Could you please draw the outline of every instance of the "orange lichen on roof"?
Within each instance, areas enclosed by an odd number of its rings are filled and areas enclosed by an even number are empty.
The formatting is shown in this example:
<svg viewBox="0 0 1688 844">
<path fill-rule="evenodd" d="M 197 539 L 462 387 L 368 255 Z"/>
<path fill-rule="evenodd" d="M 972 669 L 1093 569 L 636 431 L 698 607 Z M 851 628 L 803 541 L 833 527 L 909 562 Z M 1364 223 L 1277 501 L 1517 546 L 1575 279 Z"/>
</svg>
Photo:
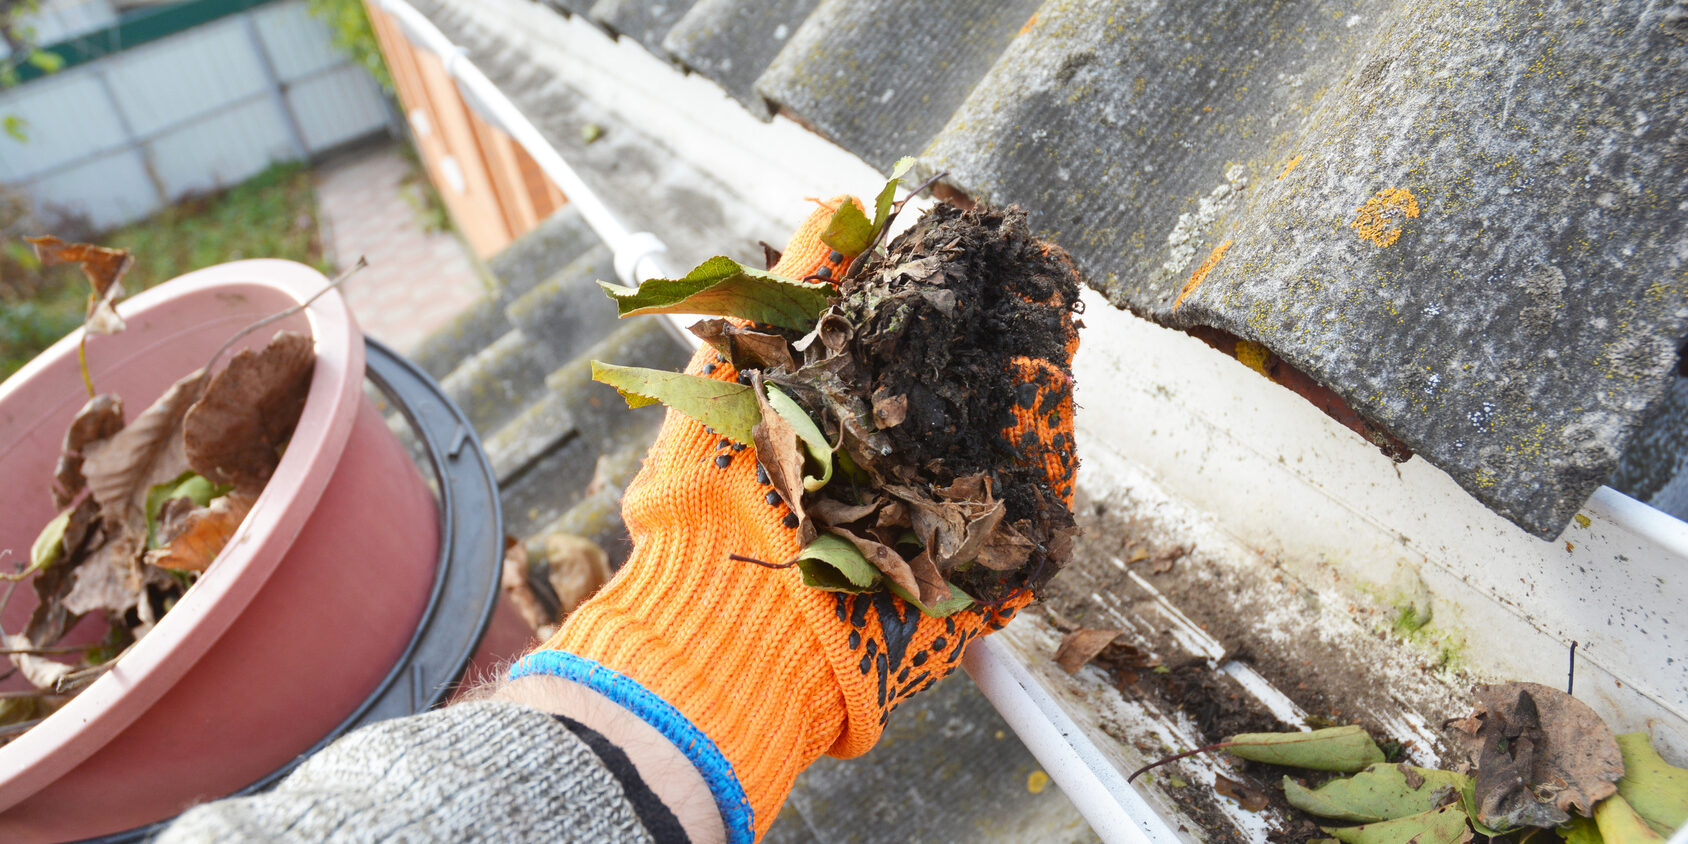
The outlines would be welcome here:
<svg viewBox="0 0 1688 844">
<path fill-rule="evenodd" d="M 1037 25 L 1039 18 L 1038 13 L 1034 12 L 1021 28 L 1017 34 L 1022 35 L 1031 30 Z"/>
<path fill-rule="evenodd" d="M 1263 345 L 1252 341 L 1239 339 L 1236 348 L 1236 359 L 1259 373 L 1271 377 L 1267 367 L 1271 352 Z"/>
<path fill-rule="evenodd" d="M 1389 247 L 1397 241 L 1402 232 L 1401 224 L 1405 219 L 1416 218 L 1419 214 L 1419 207 L 1415 197 L 1409 190 L 1401 188 L 1386 188 L 1379 191 L 1358 209 L 1356 219 L 1349 225 L 1359 237 L 1381 247 Z"/>
<path fill-rule="evenodd" d="M 1212 269 L 1217 265 L 1232 244 L 1233 240 L 1226 240 L 1217 246 L 1195 271 L 1179 293 L 1173 306 L 1175 312 L 1184 299 L 1198 288 Z"/>
<path fill-rule="evenodd" d="M 1276 178 L 1280 180 L 1289 174 L 1300 162 L 1304 156 L 1302 155 L 1297 155 L 1290 159 L 1281 172 Z"/>
</svg>

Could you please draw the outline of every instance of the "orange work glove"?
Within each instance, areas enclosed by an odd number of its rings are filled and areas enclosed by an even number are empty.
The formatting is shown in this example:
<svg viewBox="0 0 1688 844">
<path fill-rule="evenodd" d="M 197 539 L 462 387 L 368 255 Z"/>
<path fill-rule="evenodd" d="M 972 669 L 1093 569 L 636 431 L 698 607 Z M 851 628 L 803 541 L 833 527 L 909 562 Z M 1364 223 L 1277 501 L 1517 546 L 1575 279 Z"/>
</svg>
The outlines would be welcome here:
<svg viewBox="0 0 1688 844">
<path fill-rule="evenodd" d="M 775 562 L 791 561 L 800 550 L 796 519 L 773 491 L 750 446 L 734 444 L 687 417 L 670 410 L 657 440 L 625 497 L 624 517 L 635 546 L 625 566 L 600 592 L 570 615 L 557 633 L 513 668 L 511 678 L 550 673 L 590 686 L 649 722 L 687 754 L 710 785 L 731 841 L 749 841 L 767 832 L 798 774 L 823 753 L 845 758 L 863 754 L 875 744 L 893 707 L 953 672 L 970 640 L 999 628 L 1032 598 L 1024 591 L 994 608 L 975 606 L 945 618 L 931 618 L 887 592 L 853 595 L 805 587 L 796 568 L 775 569 L 731 559 L 729 555 Z M 1009 435 L 1027 459 L 1042 462 L 1052 490 L 1071 502 L 1072 476 L 1070 357 L 1077 343 L 1075 326 L 1063 361 L 1018 360 L 1011 375 L 1023 383 Z M 819 239 L 831 213 L 823 207 L 795 234 L 774 272 L 793 277 L 842 278 L 851 257 L 834 252 Z M 703 347 L 685 371 L 731 381 L 738 373 L 710 347 Z"/>
</svg>

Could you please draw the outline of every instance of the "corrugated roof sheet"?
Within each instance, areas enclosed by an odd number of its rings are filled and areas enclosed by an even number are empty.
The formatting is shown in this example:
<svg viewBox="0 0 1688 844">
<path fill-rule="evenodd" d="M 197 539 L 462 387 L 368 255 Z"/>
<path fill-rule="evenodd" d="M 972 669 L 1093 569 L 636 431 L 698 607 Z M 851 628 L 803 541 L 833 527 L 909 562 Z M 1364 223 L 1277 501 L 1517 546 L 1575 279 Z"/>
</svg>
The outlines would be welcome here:
<svg viewBox="0 0 1688 844">
<path fill-rule="evenodd" d="M 763 73 L 815 8 L 819 0 L 770 0 L 750 5 L 740 0 L 698 0 L 664 39 L 663 48 L 686 68 L 710 77 L 755 115 L 767 119 L 773 113 L 768 102 L 755 89 Z"/>
<path fill-rule="evenodd" d="M 1539 536 L 1554 536 L 1617 464 L 1628 442 L 1669 387 L 1688 316 L 1688 10 L 1682 3 L 1518 2 L 1308 2 L 1087 0 L 951 3 L 938 0 L 823 0 L 794 28 L 804 3 L 781 4 L 766 18 L 750 0 L 703 0 L 663 42 L 675 60 L 716 79 L 754 109 L 763 98 L 879 167 L 909 153 L 972 198 L 1025 205 L 1038 229 L 1067 246 L 1109 300 L 1167 326 L 1217 329 L 1244 340 L 1257 365 L 1268 353 L 1332 390 L 1364 417 L 1446 472 L 1493 510 Z M 792 34 L 770 42 L 770 24 Z"/>
</svg>

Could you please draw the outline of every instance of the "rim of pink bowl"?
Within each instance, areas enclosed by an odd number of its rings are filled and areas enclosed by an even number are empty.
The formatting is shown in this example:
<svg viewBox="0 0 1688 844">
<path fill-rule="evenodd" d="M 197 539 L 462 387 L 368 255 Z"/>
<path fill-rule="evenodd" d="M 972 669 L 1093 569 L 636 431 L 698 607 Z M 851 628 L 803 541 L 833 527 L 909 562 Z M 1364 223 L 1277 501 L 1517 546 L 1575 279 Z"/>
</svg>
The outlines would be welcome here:
<svg viewBox="0 0 1688 844">
<path fill-rule="evenodd" d="M 364 362 L 363 336 L 339 290 L 330 290 L 304 309 L 318 354 L 301 420 L 277 469 L 235 536 L 195 585 L 119 663 L 33 729 L 0 749 L 0 809 L 18 804 L 86 760 L 154 704 L 212 646 L 264 585 L 313 511 L 322 494 L 351 432 L 361 391 Z M 320 272 L 292 261 L 256 259 L 232 262 L 192 272 L 141 293 L 119 305 L 119 313 L 132 324 L 149 311 L 206 290 L 233 285 L 270 287 L 301 303 L 330 284 Z M 78 329 L 22 368 L 7 382 L 20 385 L 60 354 L 72 354 L 83 333 Z M 0 401 L 13 390 L 0 384 Z"/>
</svg>

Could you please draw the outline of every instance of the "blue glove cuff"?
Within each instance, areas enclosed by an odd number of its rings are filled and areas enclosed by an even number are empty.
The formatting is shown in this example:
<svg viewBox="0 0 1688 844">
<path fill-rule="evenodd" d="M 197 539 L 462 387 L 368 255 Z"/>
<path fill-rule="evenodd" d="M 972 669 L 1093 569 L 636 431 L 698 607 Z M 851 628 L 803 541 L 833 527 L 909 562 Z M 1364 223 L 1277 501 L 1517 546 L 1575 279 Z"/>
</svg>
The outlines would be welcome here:
<svg viewBox="0 0 1688 844">
<path fill-rule="evenodd" d="M 535 675 L 557 676 L 591 688 L 652 726 L 682 752 L 700 773 L 711 791 L 724 824 L 729 844 L 751 844 L 754 840 L 753 814 L 746 795 L 731 766 L 711 739 L 671 705 L 634 680 L 588 659 L 564 651 L 545 650 L 527 654 L 511 666 L 510 680 Z"/>
</svg>

